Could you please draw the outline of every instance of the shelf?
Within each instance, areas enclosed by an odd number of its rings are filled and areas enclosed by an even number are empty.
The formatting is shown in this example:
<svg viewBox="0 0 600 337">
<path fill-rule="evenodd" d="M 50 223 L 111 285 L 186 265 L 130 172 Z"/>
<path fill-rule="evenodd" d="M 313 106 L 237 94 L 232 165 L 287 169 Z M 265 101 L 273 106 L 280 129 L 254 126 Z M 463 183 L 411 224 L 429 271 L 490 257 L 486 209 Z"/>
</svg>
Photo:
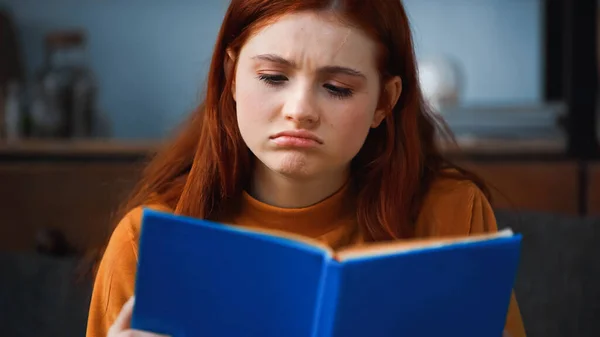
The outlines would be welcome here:
<svg viewBox="0 0 600 337">
<path fill-rule="evenodd" d="M 95 139 L 93 140 L 27 140 L 16 142 L 0 142 L 0 160 L 5 159 L 38 159 L 43 158 L 47 159 L 64 158 L 94 158 L 99 157 L 103 158 L 136 157 L 145 157 L 155 152 L 160 147 L 160 142 L 156 141 L 128 141 L 104 139 Z"/>
<path fill-rule="evenodd" d="M 555 155 L 557 156 L 564 155 L 566 151 L 566 144 L 564 139 L 492 139 L 464 137 L 457 137 L 455 145 L 448 143 L 442 145 L 443 152 L 450 155 L 497 155 L 501 156 L 506 155 Z"/>
</svg>

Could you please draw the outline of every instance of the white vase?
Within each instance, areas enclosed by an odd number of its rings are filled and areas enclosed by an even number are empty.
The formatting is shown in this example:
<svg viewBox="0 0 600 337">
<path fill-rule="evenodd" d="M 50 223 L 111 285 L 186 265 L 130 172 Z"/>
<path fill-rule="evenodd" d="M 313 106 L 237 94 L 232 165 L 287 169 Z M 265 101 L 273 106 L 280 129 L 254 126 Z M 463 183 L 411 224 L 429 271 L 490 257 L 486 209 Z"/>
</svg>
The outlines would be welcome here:
<svg viewBox="0 0 600 337">
<path fill-rule="evenodd" d="M 464 83 L 462 71 L 458 63 L 447 57 L 440 56 L 421 58 L 418 62 L 419 80 L 422 92 L 425 100 L 436 112 L 441 113 L 444 107 L 450 107 L 458 105 L 460 102 L 461 90 Z"/>
</svg>

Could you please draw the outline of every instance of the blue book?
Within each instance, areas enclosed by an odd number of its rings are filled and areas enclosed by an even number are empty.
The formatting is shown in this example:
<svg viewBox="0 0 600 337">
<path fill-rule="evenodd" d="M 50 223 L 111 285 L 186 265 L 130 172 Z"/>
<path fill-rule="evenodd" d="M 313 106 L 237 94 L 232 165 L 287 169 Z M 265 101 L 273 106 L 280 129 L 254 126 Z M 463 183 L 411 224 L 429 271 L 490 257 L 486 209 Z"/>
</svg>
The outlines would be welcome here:
<svg viewBox="0 0 600 337">
<path fill-rule="evenodd" d="M 504 326 L 520 255 L 521 236 L 508 230 L 473 237 L 414 240 L 367 244 L 334 252 L 318 241 L 287 233 L 244 228 L 149 210 L 144 210 L 135 293 L 136 297 L 131 328 L 179 337 L 386 337 L 397 336 L 422 337 L 456 336 L 465 337 L 501 337 Z"/>
</svg>

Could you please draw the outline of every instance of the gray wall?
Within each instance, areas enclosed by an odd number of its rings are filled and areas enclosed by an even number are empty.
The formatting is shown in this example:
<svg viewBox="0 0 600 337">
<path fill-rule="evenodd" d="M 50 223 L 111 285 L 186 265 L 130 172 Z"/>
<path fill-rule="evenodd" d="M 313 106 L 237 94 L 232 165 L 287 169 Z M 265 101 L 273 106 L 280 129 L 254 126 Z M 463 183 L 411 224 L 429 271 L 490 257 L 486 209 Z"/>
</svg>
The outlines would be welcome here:
<svg viewBox="0 0 600 337">
<path fill-rule="evenodd" d="M 162 137 L 173 127 L 198 103 L 215 38 L 227 4 L 227 0 L 183 0 L 171 1 L 149 0 L 0 0 L 0 5 L 9 6 L 15 17 L 29 74 L 42 63 L 42 36 L 50 29 L 66 27 L 83 27 L 88 31 L 89 39 L 90 62 L 101 86 L 100 105 L 112 122 L 114 135 L 118 138 L 149 138 Z M 540 0 L 404 0 L 413 25 L 418 56 L 442 54 L 461 60 L 466 76 L 465 103 L 479 102 L 500 103 L 539 101 L 541 96 L 541 21 Z"/>
</svg>

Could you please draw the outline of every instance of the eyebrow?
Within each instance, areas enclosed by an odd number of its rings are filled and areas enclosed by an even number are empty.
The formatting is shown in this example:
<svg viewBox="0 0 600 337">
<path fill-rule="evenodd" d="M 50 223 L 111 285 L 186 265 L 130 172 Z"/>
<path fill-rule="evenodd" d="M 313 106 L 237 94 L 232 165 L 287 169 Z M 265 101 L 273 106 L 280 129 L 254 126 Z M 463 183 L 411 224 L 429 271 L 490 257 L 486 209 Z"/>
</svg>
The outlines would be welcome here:
<svg viewBox="0 0 600 337">
<path fill-rule="evenodd" d="M 352 76 L 366 78 L 366 76 L 361 72 L 355 69 L 347 67 L 339 66 L 327 66 L 321 67 L 318 71 L 323 73 L 334 74 L 344 74 Z M 295 62 L 286 59 L 278 55 L 274 54 L 263 54 L 255 56 L 251 59 L 265 61 L 279 64 L 288 67 L 292 68 L 296 68 L 297 66 Z"/>
</svg>

